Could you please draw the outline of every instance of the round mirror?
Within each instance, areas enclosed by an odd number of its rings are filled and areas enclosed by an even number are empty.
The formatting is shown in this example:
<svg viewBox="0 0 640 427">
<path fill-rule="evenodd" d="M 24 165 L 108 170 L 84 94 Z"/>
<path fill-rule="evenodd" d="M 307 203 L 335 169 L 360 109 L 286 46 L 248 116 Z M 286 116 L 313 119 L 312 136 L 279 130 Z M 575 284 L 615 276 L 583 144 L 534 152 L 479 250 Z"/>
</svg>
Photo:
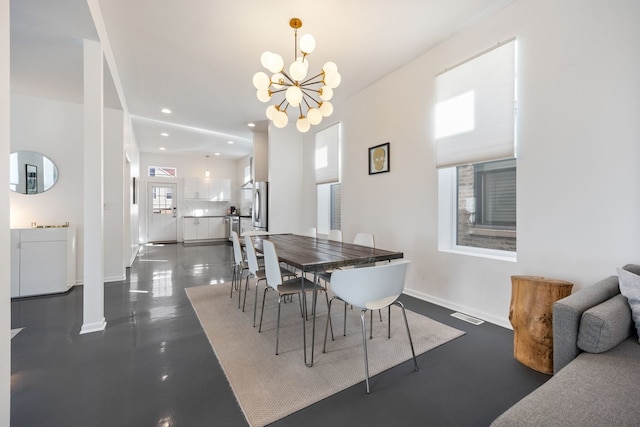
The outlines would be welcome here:
<svg viewBox="0 0 640 427">
<path fill-rule="evenodd" d="M 58 171 L 56 165 L 48 158 L 40 153 L 29 151 L 18 151 L 10 154 L 10 190 L 22 194 L 38 194 L 49 190 L 56 182 L 58 178 Z"/>
</svg>

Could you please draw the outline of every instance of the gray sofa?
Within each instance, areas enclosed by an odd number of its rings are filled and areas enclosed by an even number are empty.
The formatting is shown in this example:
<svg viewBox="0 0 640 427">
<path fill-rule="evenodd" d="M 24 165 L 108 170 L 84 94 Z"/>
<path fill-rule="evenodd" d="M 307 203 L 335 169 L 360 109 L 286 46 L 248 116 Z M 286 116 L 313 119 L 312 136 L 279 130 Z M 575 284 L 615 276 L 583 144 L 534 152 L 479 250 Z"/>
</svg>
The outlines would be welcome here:
<svg viewBox="0 0 640 427">
<path fill-rule="evenodd" d="M 555 375 L 544 384 L 510 408 L 492 423 L 494 427 L 517 426 L 640 426 L 640 346 L 627 299 L 620 293 L 617 276 L 612 276 L 556 302 L 553 307 L 554 365 Z M 623 269 L 640 275 L 640 265 L 626 265 Z"/>
</svg>

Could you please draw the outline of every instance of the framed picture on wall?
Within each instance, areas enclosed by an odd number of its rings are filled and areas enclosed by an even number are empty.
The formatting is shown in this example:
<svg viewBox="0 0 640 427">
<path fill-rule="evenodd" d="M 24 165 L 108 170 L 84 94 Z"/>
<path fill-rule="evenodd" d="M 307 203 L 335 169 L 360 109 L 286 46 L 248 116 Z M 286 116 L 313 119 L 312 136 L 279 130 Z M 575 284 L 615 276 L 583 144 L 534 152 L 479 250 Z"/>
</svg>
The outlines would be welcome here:
<svg viewBox="0 0 640 427">
<path fill-rule="evenodd" d="M 390 171 L 390 143 L 388 142 L 386 143 L 371 147 L 368 150 L 369 174 L 371 175 Z"/>
<path fill-rule="evenodd" d="M 38 189 L 37 184 L 37 166 L 29 164 L 25 164 L 26 188 L 26 194 L 36 194 Z"/>
</svg>

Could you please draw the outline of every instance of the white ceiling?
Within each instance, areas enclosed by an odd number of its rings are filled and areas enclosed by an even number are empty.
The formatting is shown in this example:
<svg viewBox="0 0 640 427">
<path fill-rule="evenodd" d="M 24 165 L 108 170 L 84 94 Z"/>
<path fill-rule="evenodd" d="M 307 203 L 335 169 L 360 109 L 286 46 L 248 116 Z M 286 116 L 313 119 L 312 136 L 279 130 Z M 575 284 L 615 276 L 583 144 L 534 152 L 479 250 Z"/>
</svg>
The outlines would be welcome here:
<svg viewBox="0 0 640 427">
<path fill-rule="evenodd" d="M 331 102 L 338 111 L 340 102 L 414 59 L 472 23 L 505 6 L 515 0 L 323 0 L 249 0 L 235 1 L 203 0 L 98 0 L 124 94 L 140 150 L 144 152 L 159 152 L 159 146 L 167 147 L 165 153 L 184 155 L 203 155 L 217 153 L 226 158 L 238 158 L 251 153 L 252 134 L 246 123 L 265 120 L 266 105 L 257 100 L 252 82 L 253 73 L 261 70 L 260 54 L 267 50 L 280 53 L 288 64 L 293 58 L 294 44 L 293 31 L 289 26 L 289 19 L 296 16 L 304 22 L 299 34 L 311 33 L 317 41 L 316 51 L 309 56 L 312 71 L 319 70 L 326 61 L 335 61 L 343 78 Z M 82 38 L 99 39 L 85 0 L 11 0 L 11 85 L 14 92 L 82 103 Z M 121 107 L 108 69 L 105 73 L 105 104 L 113 108 Z M 172 109 L 170 116 L 159 112 L 164 107 Z"/>
</svg>

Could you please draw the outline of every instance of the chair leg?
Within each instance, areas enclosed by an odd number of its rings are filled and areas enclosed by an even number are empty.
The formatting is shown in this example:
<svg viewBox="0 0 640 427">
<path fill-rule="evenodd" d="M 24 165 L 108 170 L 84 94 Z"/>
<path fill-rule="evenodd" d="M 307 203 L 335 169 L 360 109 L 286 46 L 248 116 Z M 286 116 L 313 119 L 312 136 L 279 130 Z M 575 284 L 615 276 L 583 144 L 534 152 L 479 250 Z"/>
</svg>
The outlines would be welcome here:
<svg viewBox="0 0 640 427">
<path fill-rule="evenodd" d="M 263 300 L 262 305 L 260 322 L 259 327 L 259 332 L 261 332 L 261 328 L 263 319 L 264 307 L 265 303 L 266 293 L 268 289 L 268 286 L 266 286 L 263 295 Z"/>
<path fill-rule="evenodd" d="M 232 277 L 230 294 L 230 298 L 232 298 L 233 290 L 235 284 L 237 267 L 236 267 L 235 263 L 233 267 Z"/>
<path fill-rule="evenodd" d="M 403 304 L 399 301 L 394 302 L 394 304 L 398 305 L 402 310 L 402 311 L 406 328 L 412 353 L 415 369 L 417 371 L 419 370 L 412 340 L 406 315 L 405 308 Z"/>
<path fill-rule="evenodd" d="M 361 321 L 362 335 L 363 343 L 364 357 L 365 371 L 366 393 L 368 394 L 370 393 L 369 376 L 368 361 L 367 344 L 366 333 L 365 316 L 366 310 L 361 310 Z"/>
<path fill-rule="evenodd" d="M 249 277 L 253 274 L 249 273 L 246 278 L 245 283 L 245 289 L 242 307 L 242 311 L 244 312 L 245 311 L 246 299 L 248 288 Z"/>
<path fill-rule="evenodd" d="M 260 280 L 257 280 L 255 286 L 255 293 L 254 304 L 253 323 L 253 327 L 255 327 L 256 319 L 257 306 L 258 288 L 258 284 Z"/>
<path fill-rule="evenodd" d="M 388 337 L 390 340 L 390 335 L 391 317 L 391 307 L 389 304 L 388 309 Z"/>
<path fill-rule="evenodd" d="M 343 336 L 346 336 L 346 325 L 347 309 L 347 305 L 348 305 L 345 301 L 344 308 L 344 313 L 343 330 Z M 333 340 L 333 335 L 332 338 Z"/>
<path fill-rule="evenodd" d="M 279 341 L 279 327 L 280 323 L 281 305 L 281 301 L 282 297 L 278 294 L 278 311 L 277 316 L 276 337 L 276 349 L 275 354 L 278 355 Z"/>
</svg>

